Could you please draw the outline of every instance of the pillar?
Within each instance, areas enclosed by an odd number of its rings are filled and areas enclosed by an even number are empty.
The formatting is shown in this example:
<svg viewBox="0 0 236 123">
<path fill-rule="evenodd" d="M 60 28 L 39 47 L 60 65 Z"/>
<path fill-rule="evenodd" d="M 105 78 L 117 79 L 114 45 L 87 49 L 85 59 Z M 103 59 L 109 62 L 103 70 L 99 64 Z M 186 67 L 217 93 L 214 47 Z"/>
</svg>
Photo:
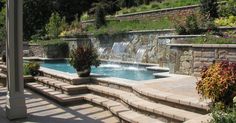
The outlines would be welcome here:
<svg viewBox="0 0 236 123">
<path fill-rule="evenodd" d="M 26 117 L 26 109 L 24 92 L 23 73 L 23 0 L 8 0 L 7 3 L 7 45 L 6 49 L 7 53 L 7 80 L 8 90 L 7 94 L 6 111 L 6 115 L 10 120 L 22 118 Z"/>
</svg>

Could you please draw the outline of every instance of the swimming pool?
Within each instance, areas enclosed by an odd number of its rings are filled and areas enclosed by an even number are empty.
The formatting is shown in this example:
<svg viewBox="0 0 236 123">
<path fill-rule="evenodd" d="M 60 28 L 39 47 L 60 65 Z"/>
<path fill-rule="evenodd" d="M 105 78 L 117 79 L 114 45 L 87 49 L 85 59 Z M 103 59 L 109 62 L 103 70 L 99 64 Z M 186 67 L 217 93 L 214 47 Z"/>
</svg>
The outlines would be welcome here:
<svg viewBox="0 0 236 123">
<path fill-rule="evenodd" d="M 116 63 L 108 64 L 110 63 L 103 63 L 98 67 L 92 67 L 91 73 L 93 73 L 106 76 L 122 78 L 127 79 L 140 81 L 142 80 L 146 80 L 155 79 L 155 76 L 152 74 L 155 72 L 147 70 L 143 67 L 140 67 L 136 65 L 114 64 Z M 60 71 L 70 73 L 76 73 L 76 70 L 66 61 L 45 61 L 41 63 L 41 66 L 44 67 Z"/>
</svg>

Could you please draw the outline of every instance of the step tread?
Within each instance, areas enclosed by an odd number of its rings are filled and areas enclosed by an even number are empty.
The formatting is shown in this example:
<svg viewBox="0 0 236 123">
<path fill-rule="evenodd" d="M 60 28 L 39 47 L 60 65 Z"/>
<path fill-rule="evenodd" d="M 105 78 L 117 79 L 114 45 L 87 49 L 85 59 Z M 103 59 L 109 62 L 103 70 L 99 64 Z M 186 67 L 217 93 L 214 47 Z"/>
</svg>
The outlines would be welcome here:
<svg viewBox="0 0 236 123">
<path fill-rule="evenodd" d="M 83 96 L 81 95 L 72 95 L 62 94 L 61 92 L 57 91 L 56 91 L 53 89 L 49 88 L 37 83 L 26 83 L 26 87 L 27 86 L 46 95 L 47 96 L 48 96 L 60 102 L 68 102 L 82 100 L 83 98 Z"/>
<path fill-rule="evenodd" d="M 122 100 L 128 104 L 137 108 L 151 112 L 157 114 L 172 118 L 178 120 L 184 121 L 192 119 L 196 117 L 199 117 L 203 115 L 193 112 L 181 109 L 176 108 L 162 104 L 158 103 L 154 103 L 141 98 L 132 93 L 119 90 L 103 86 L 97 85 L 88 85 L 88 88 L 91 90 L 102 93 L 112 96 L 114 96 Z"/>
<path fill-rule="evenodd" d="M 35 77 L 36 80 L 45 84 L 47 84 L 55 87 L 60 88 L 67 91 L 72 91 L 77 90 L 82 88 L 86 88 L 86 85 L 72 85 L 68 83 L 57 80 L 52 78 L 42 76 L 39 76 Z"/>
<path fill-rule="evenodd" d="M 84 96 L 85 100 L 90 101 L 99 105 L 101 105 L 107 108 L 114 114 L 127 121 L 134 123 L 165 123 L 157 119 L 154 119 L 145 115 L 141 114 L 131 110 L 125 106 L 121 103 L 105 98 L 97 95 L 91 94 L 87 94 L 85 95 Z"/>
<path fill-rule="evenodd" d="M 177 95 L 172 93 L 160 91 L 156 89 L 137 87 L 133 87 L 134 90 L 139 93 L 148 97 L 155 98 L 153 99 L 158 99 L 179 104 L 193 107 L 202 109 L 207 110 L 211 109 L 209 107 L 210 100 L 207 100 L 201 101 L 197 98 L 181 95 Z"/>
</svg>

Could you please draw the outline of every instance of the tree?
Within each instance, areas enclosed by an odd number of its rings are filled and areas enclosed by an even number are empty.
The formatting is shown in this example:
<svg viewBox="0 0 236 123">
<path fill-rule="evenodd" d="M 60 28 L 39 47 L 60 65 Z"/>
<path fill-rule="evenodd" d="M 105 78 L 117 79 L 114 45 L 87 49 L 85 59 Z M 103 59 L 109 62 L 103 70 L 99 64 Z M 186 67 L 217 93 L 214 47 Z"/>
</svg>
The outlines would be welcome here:
<svg viewBox="0 0 236 123">
<path fill-rule="evenodd" d="M 106 16 L 105 12 L 105 8 L 106 4 L 104 2 L 100 2 L 96 4 L 95 11 L 95 25 L 97 29 L 104 25 L 106 25 L 106 21 L 105 16 Z"/>
<path fill-rule="evenodd" d="M 34 35 L 38 33 L 45 33 L 45 32 L 44 28 L 47 23 L 49 18 L 50 18 L 51 14 L 54 10 L 53 4 L 53 0 L 24 0 L 23 11 L 24 11 L 23 16 L 23 20 L 24 26 L 23 24 L 24 34 L 24 39 L 26 40 L 30 39 L 32 35 Z"/>
<path fill-rule="evenodd" d="M 6 39 L 6 9 L 5 4 L 6 6 L 5 1 L 6 0 L 1 0 L 0 3 L 1 3 L 0 16 L 0 41 L 5 41 Z"/>
<path fill-rule="evenodd" d="M 217 0 L 202 0 L 200 1 L 201 3 L 201 12 L 204 14 L 209 15 L 207 16 L 211 19 L 219 17 L 218 16 L 218 5 Z"/>
<path fill-rule="evenodd" d="M 57 38 L 61 31 L 62 31 L 61 28 L 62 30 L 61 26 L 62 22 L 66 20 L 61 21 L 63 20 L 62 19 L 58 13 L 56 11 L 54 14 L 53 12 L 49 20 L 48 24 L 46 24 L 45 29 L 47 33 L 50 38 Z"/>
</svg>

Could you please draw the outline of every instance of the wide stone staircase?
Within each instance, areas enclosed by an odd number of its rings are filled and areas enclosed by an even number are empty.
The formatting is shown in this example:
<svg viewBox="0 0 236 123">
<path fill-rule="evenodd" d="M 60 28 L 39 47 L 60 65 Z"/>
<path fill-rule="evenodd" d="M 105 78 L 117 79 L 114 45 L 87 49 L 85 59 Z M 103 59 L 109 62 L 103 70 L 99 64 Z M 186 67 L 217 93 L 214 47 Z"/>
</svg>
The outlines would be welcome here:
<svg viewBox="0 0 236 123">
<path fill-rule="evenodd" d="M 168 93 L 163 92 L 156 90 L 147 90 L 126 85 L 118 84 L 107 81 L 103 81 L 96 78 L 92 78 L 78 79 L 76 81 L 72 78 L 67 77 L 67 78 L 59 76 L 55 73 L 46 72 L 42 72 L 41 76 L 34 77 L 34 81 L 29 81 L 25 82 L 25 87 L 37 92 L 63 105 L 74 105 L 87 102 L 102 107 L 107 110 L 108 110 L 114 115 L 122 122 L 141 123 L 175 123 L 188 122 L 192 120 L 197 118 L 201 118 L 205 116 L 208 112 L 209 107 L 208 107 L 207 103 L 199 102 L 191 98 L 178 95 L 172 96 Z M 5 69 L 4 65 L 0 65 L 0 69 Z"/>
</svg>

